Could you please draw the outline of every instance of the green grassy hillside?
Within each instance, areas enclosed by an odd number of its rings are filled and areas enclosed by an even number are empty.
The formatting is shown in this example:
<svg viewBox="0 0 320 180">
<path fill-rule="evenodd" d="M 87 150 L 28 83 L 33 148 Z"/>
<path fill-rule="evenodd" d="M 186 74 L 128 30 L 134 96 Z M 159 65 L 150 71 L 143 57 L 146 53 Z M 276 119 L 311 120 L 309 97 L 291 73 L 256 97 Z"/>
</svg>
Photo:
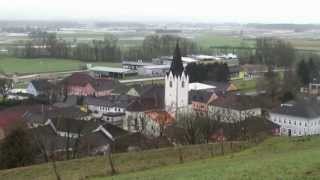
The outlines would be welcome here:
<svg viewBox="0 0 320 180">
<path fill-rule="evenodd" d="M 106 180 L 112 179 L 115 180 L 150 180 L 160 180 L 167 179 L 188 180 L 237 179 L 269 179 L 273 180 L 277 179 L 281 180 L 288 179 L 320 179 L 320 137 L 298 138 L 277 137 L 269 139 L 257 146 L 237 153 L 230 154 L 230 144 L 225 144 L 226 155 L 222 156 L 217 156 L 221 151 L 219 144 L 211 145 L 205 145 L 187 146 L 183 147 L 184 164 L 179 164 L 179 151 L 175 148 L 168 148 L 148 151 L 129 153 L 117 154 L 113 156 L 114 163 L 118 174 L 114 176 L 109 176 L 110 169 L 108 165 L 106 157 L 95 157 L 69 161 L 59 162 L 57 164 L 58 170 L 63 180 L 76 180 L 83 179 Z M 33 166 L 0 171 L 0 179 L 19 180 L 25 180 L 55 179 L 51 163 Z M 241 148 L 233 144 L 233 149 L 237 151 Z M 214 154 L 212 158 L 211 153 Z"/>
<path fill-rule="evenodd" d="M 176 148 L 164 148 L 160 149 L 137 152 L 114 154 L 113 159 L 116 171 L 120 174 L 141 171 L 158 167 L 162 167 L 180 163 L 179 152 L 182 152 L 183 162 L 188 162 L 211 157 L 221 155 L 221 148 L 220 144 L 203 144 L 205 145 L 183 146 L 180 150 Z M 76 180 L 83 179 L 87 177 L 91 178 L 96 177 L 102 177 L 110 174 L 110 169 L 108 159 L 103 156 L 94 157 L 74 160 L 69 161 L 57 162 L 57 169 L 63 180 Z M 53 172 L 52 163 L 44 164 L 7 170 L 0 171 L 0 179 L 13 180 L 56 180 Z M 230 154 L 231 150 L 233 152 L 239 151 L 247 146 L 247 143 L 231 143 L 225 143 L 224 148 L 224 154 Z"/>
<path fill-rule="evenodd" d="M 169 166 L 161 168 L 139 172 L 104 178 L 100 177 L 94 178 L 98 180 L 107 180 L 111 179 L 116 180 L 129 180 L 133 179 L 138 180 L 145 180 L 149 179 L 156 180 L 170 179 L 181 180 L 214 180 L 233 179 L 237 180 L 242 179 L 268 179 L 275 180 L 294 179 L 298 180 L 307 179 L 320 179 L 320 137 L 313 137 L 311 138 L 276 138 L 270 139 L 258 146 L 236 154 L 219 157 L 187 163 L 180 165 Z"/>
</svg>

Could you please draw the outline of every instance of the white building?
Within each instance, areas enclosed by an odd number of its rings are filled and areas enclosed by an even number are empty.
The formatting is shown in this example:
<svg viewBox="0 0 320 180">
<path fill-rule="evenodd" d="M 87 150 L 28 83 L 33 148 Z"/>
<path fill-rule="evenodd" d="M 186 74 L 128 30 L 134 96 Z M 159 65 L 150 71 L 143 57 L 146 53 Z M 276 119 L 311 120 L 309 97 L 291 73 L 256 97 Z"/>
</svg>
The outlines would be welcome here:
<svg viewBox="0 0 320 180">
<path fill-rule="evenodd" d="M 132 99 L 127 96 L 123 95 L 124 96 L 119 95 L 121 96 L 109 96 L 97 98 L 95 97 L 85 97 L 84 102 L 88 110 L 89 110 L 93 113 L 91 113 L 92 117 L 99 119 L 101 119 L 113 125 L 120 126 L 122 127 L 123 123 L 123 120 L 125 116 L 126 109 L 128 105 L 132 100 Z"/>
<path fill-rule="evenodd" d="M 150 88 L 146 88 L 146 90 L 141 94 L 139 98 L 138 98 L 128 105 L 128 106 L 125 113 L 125 117 L 123 123 L 123 129 L 124 129 L 130 132 L 145 132 L 147 117 L 146 119 L 146 114 L 147 112 L 164 110 L 164 94 L 165 94 L 163 86 L 155 85 Z"/>
<path fill-rule="evenodd" d="M 208 116 L 214 118 L 219 118 L 219 120 L 224 122 L 231 123 L 242 121 L 248 118 L 262 115 L 262 111 L 260 107 L 256 104 L 254 98 L 249 96 L 231 95 L 226 95 L 228 96 L 223 96 L 218 98 L 210 103 L 208 106 Z"/>
<path fill-rule="evenodd" d="M 188 75 L 184 72 L 184 69 L 178 44 L 177 45 L 173 59 L 170 69 L 170 73 L 165 76 L 165 107 L 167 112 L 174 113 L 179 109 L 188 107 L 189 79 Z"/>
<path fill-rule="evenodd" d="M 150 65 L 146 66 L 138 68 L 138 73 L 139 75 L 150 76 L 163 76 L 169 71 L 170 67 L 170 65 Z"/>
<path fill-rule="evenodd" d="M 151 112 L 146 112 L 146 117 L 145 128 L 144 133 L 149 136 L 158 137 L 163 135 L 165 128 L 173 123 L 175 119 L 167 112 L 165 111 L 149 111 Z"/>
<path fill-rule="evenodd" d="M 270 112 L 270 120 L 276 124 L 280 125 L 280 134 L 290 136 L 302 136 L 320 134 L 320 102 L 317 100 L 310 100 L 304 99 L 306 100 L 293 101 L 283 104 L 279 107 L 274 109 Z"/>
</svg>

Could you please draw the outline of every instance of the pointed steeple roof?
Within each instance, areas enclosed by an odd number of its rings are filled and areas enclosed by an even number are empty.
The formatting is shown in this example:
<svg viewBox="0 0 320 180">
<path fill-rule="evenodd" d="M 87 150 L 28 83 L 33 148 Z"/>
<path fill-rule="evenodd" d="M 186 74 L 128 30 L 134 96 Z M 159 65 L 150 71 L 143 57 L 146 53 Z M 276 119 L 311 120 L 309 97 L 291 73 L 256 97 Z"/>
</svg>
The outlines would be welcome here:
<svg viewBox="0 0 320 180">
<path fill-rule="evenodd" d="M 183 66 L 181 54 L 179 46 L 179 42 L 178 41 L 174 52 L 173 59 L 171 64 L 170 71 L 175 76 L 181 76 L 183 72 L 184 68 Z"/>
</svg>

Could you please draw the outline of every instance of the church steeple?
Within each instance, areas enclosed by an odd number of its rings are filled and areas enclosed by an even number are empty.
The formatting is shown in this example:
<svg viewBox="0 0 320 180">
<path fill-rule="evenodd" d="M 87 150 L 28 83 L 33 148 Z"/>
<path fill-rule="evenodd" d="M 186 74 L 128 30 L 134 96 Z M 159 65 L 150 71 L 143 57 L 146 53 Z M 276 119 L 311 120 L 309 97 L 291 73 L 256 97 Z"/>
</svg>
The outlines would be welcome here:
<svg viewBox="0 0 320 180">
<path fill-rule="evenodd" d="M 172 72 L 173 76 L 181 76 L 183 72 L 184 68 L 183 66 L 181 54 L 179 46 L 179 42 L 177 42 L 173 57 L 172 64 L 171 62 L 170 72 Z"/>
</svg>

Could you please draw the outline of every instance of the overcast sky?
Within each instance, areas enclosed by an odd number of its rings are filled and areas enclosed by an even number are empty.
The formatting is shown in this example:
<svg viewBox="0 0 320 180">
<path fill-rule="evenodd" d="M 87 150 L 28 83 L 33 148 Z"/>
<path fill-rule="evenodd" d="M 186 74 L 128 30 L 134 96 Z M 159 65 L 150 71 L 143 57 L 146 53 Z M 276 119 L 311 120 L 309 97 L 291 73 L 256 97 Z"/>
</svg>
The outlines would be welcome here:
<svg viewBox="0 0 320 180">
<path fill-rule="evenodd" d="M 49 19 L 92 20 L 114 20 L 149 21 L 154 20 L 183 21 L 222 22 L 250 22 L 273 23 L 320 23 L 320 4 L 319 0 L 0 0 L 0 19 Z"/>
</svg>

